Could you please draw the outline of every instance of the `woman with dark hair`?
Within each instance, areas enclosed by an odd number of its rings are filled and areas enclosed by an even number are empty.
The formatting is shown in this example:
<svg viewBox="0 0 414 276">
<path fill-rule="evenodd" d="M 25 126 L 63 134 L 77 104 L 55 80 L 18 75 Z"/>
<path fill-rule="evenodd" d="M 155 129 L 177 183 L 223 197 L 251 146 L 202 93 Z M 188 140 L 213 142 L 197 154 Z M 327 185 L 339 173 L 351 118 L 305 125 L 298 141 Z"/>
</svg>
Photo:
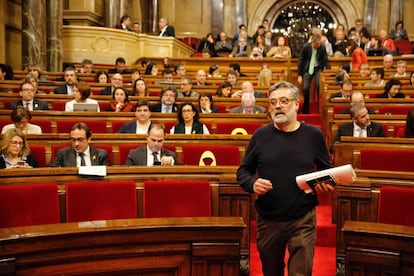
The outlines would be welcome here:
<svg viewBox="0 0 414 276">
<path fill-rule="evenodd" d="M 109 79 L 109 76 L 107 72 L 103 70 L 101 70 L 97 72 L 95 76 L 95 82 L 98 83 L 108 83 Z"/>
<path fill-rule="evenodd" d="M 231 98 L 232 92 L 232 84 L 230 82 L 226 81 L 223 81 L 219 86 L 216 92 L 216 97 L 220 97 Z"/>
<path fill-rule="evenodd" d="M 3 127 L 1 133 L 3 134 L 9 130 L 12 129 L 19 129 L 24 134 L 42 134 L 42 130 L 40 126 L 33 124 L 29 123 L 32 118 L 30 111 L 26 108 L 22 106 L 17 106 L 11 113 L 10 118 L 12 122 L 12 124 L 8 124 Z"/>
<path fill-rule="evenodd" d="M 91 93 L 91 90 L 89 85 L 82 83 L 77 83 L 73 88 L 73 97 L 74 99 L 70 101 L 65 104 L 65 111 L 72 112 L 74 111 L 74 105 L 75 103 L 96 104 L 97 106 L 97 112 L 101 111 L 100 110 L 99 105 L 97 100 L 91 99 L 89 97 Z"/>
<path fill-rule="evenodd" d="M 214 106 L 213 101 L 212 95 L 208 92 L 201 92 L 198 98 L 198 102 L 199 104 L 197 109 L 199 112 L 200 113 L 204 113 L 208 114 L 213 113 L 219 113 L 220 111 L 220 109 Z"/>
<path fill-rule="evenodd" d="M 397 79 L 390 79 L 386 84 L 384 89 L 384 93 L 380 94 L 377 95 L 376 98 L 405 98 L 405 96 L 404 94 L 400 92 L 401 86 L 401 81 Z"/>
<path fill-rule="evenodd" d="M 358 46 L 358 44 L 353 40 L 351 40 L 347 42 L 347 48 L 348 52 L 351 57 L 352 70 L 359 70 L 361 65 L 364 64 L 368 64 L 368 61 L 367 56 L 364 50 Z"/>
<path fill-rule="evenodd" d="M 177 116 L 179 123 L 172 127 L 170 131 L 171 134 L 211 134 L 205 124 L 201 123 L 199 120 L 199 113 L 192 102 L 185 102 L 179 106 L 178 113 L 177 111 Z"/>
<path fill-rule="evenodd" d="M 134 96 L 140 96 L 142 97 L 149 96 L 149 89 L 147 84 L 143 78 L 140 78 L 136 80 L 133 87 L 132 94 Z"/>
<path fill-rule="evenodd" d="M 203 39 L 199 45 L 198 50 L 199 53 L 201 53 L 207 49 L 210 56 L 211 57 L 217 57 L 217 54 L 215 50 L 215 41 L 214 37 L 212 33 L 208 33 L 204 39 Z"/>
<path fill-rule="evenodd" d="M 149 63 L 147 66 L 144 74 L 147 75 L 157 76 L 158 74 L 158 69 L 156 64 L 154 63 Z"/>
<path fill-rule="evenodd" d="M 410 86 L 414 86 L 414 71 L 410 73 L 410 78 L 409 76 L 410 82 Z"/>
<path fill-rule="evenodd" d="M 406 29 L 405 30 L 403 21 L 397 21 L 395 25 L 395 29 L 391 30 L 389 37 L 394 40 L 408 40 L 408 35 Z"/>
<path fill-rule="evenodd" d="M 20 129 L 10 129 L 4 133 L 0 150 L 0 169 L 19 168 L 30 168 L 37 167 L 37 162 L 34 156 L 30 154 L 30 149 L 26 137 Z"/>
<path fill-rule="evenodd" d="M 209 67 L 209 72 L 208 77 L 211 78 L 220 78 L 222 77 L 220 73 L 220 70 L 219 65 L 213 65 Z"/>
<path fill-rule="evenodd" d="M 13 70 L 11 66 L 6 64 L 0 64 L 0 80 L 14 80 L 14 75 Z"/>
<path fill-rule="evenodd" d="M 405 126 L 398 129 L 396 136 L 398 138 L 414 138 L 414 109 L 411 109 L 408 113 L 406 118 L 406 122 Z"/>
<path fill-rule="evenodd" d="M 128 93 L 125 89 L 121 87 L 118 87 L 114 89 L 112 96 L 112 100 L 109 107 L 105 110 L 107 111 L 114 112 L 129 112 L 134 111 L 134 105 L 130 102 L 129 101 Z"/>
</svg>

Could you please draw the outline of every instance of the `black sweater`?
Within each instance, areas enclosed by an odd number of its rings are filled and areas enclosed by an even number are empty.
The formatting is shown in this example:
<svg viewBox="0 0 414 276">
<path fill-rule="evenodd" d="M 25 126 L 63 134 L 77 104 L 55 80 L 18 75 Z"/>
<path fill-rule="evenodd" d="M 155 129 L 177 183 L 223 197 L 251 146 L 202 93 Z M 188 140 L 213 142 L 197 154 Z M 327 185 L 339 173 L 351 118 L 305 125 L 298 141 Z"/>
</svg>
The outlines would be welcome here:
<svg viewBox="0 0 414 276">
<path fill-rule="evenodd" d="M 258 129 L 253 136 L 249 144 L 243 161 L 237 172 L 237 179 L 243 189 L 249 192 L 253 193 L 253 185 L 257 177 L 270 180 L 274 188 L 266 194 L 260 197 L 255 203 L 257 211 L 262 218 L 280 221 L 286 221 L 298 218 L 304 215 L 318 204 L 317 197 L 315 194 L 306 194 L 297 187 L 295 176 L 318 170 L 330 168 L 331 166 L 324 136 L 318 128 L 307 124 L 301 123 L 300 127 L 296 131 L 290 132 L 284 132 L 275 128 L 273 124 Z"/>
</svg>

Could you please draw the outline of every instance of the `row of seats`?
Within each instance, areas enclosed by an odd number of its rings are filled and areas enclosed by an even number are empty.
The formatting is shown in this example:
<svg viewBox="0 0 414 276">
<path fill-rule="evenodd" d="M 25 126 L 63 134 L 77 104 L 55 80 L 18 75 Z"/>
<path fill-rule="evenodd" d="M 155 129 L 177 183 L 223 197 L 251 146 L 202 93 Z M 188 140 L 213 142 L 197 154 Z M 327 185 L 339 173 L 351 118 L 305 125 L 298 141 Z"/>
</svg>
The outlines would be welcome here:
<svg viewBox="0 0 414 276">
<path fill-rule="evenodd" d="M 137 218 L 137 199 L 136 184 L 131 181 L 85 181 L 83 182 L 71 182 L 66 184 L 66 222 L 77 222 L 98 220 L 119 219 Z M 58 186 L 53 183 L 37 184 L 0 186 L 0 228 L 60 223 L 61 222 L 59 205 Z M 145 218 L 168 217 L 204 217 L 211 216 L 211 206 L 210 183 L 206 181 L 145 181 L 143 192 L 143 212 Z"/>
</svg>

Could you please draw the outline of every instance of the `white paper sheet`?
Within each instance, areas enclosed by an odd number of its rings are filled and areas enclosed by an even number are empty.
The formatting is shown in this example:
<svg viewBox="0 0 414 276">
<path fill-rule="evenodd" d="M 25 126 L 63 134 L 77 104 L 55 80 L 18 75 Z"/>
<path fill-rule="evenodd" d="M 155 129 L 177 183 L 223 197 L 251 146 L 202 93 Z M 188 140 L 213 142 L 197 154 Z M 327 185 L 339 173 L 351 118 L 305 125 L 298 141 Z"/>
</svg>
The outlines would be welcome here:
<svg viewBox="0 0 414 276">
<path fill-rule="evenodd" d="M 106 166 L 80 166 L 78 171 L 79 175 L 83 175 L 98 176 L 106 176 L 107 174 Z"/>
</svg>

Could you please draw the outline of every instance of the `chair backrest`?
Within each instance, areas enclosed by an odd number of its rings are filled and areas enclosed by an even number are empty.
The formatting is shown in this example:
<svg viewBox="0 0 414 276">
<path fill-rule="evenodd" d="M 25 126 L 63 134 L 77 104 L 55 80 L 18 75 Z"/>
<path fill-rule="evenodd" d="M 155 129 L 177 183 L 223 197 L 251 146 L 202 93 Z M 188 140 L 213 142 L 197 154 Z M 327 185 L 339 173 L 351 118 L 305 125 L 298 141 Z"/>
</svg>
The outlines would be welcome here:
<svg viewBox="0 0 414 276">
<path fill-rule="evenodd" d="M 399 138 L 405 138 L 405 124 L 401 124 L 403 125 L 394 125 L 394 137 Z"/>
<path fill-rule="evenodd" d="M 15 184 L 17 185 L 4 186 L 0 186 L 0 228 L 5 227 L 14 227 L 60 223 L 60 216 L 57 184 Z"/>
<path fill-rule="evenodd" d="M 132 121 L 112 121 L 112 133 L 117 133 L 124 124 L 131 122 Z"/>
<path fill-rule="evenodd" d="M 46 167 L 46 150 L 45 146 L 35 145 L 31 146 L 30 147 L 31 153 L 35 158 L 37 161 L 38 168 L 39 167 Z"/>
<path fill-rule="evenodd" d="M 403 39 L 399 40 L 395 40 L 394 43 L 396 48 L 398 48 L 399 53 L 402 54 L 412 54 L 413 48 L 413 46 L 410 40 L 406 40 Z"/>
<path fill-rule="evenodd" d="M 383 114 L 390 115 L 397 114 L 401 115 L 405 115 L 410 112 L 413 108 L 412 106 L 385 106 L 385 105 L 378 108 L 378 114 Z"/>
<path fill-rule="evenodd" d="M 408 150 L 376 149 L 360 149 L 360 169 L 380 170 L 399 171 L 414 171 L 414 150 Z"/>
<path fill-rule="evenodd" d="M 206 217 L 211 216 L 211 198 L 210 185 L 208 181 L 144 181 L 144 217 L 148 218 L 155 217 Z"/>
<path fill-rule="evenodd" d="M 182 149 L 183 157 L 183 163 L 186 165 L 203 165 L 234 166 L 238 166 L 240 163 L 240 156 L 239 147 L 234 145 L 183 145 Z"/>
<path fill-rule="evenodd" d="M 49 120 L 31 120 L 30 123 L 41 126 L 42 132 L 43 133 L 52 133 L 52 128 L 51 121 Z"/>
<path fill-rule="evenodd" d="M 52 104 L 52 110 L 55 111 L 65 111 L 65 105 L 66 103 L 62 101 L 53 101 Z"/>
<path fill-rule="evenodd" d="M 119 145 L 119 165 L 124 165 L 127 159 L 128 155 L 130 151 L 130 150 L 138 148 L 142 146 L 142 145 L 135 144 L 133 145 Z"/>
<path fill-rule="evenodd" d="M 90 129 L 93 133 L 107 133 L 107 129 L 106 122 L 105 120 L 84 120 L 83 122 L 87 124 Z M 73 125 L 79 122 L 82 122 L 79 120 L 58 120 L 56 121 L 57 133 L 69 133 L 70 130 Z"/>
<path fill-rule="evenodd" d="M 378 222 L 381 223 L 394 224 L 410 226 L 414 226 L 414 189 L 410 188 L 392 187 L 382 187 L 380 190 L 378 212 Z"/>
<path fill-rule="evenodd" d="M 110 167 L 112 165 L 120 165 L 115 163 L 114 164 L 113 151 L 112 145 L 104 144 L 93 144 L 92 147 L 97 148 L 103 149 L 107 151 L 108 155 L 109 163 Z"/>
<path fill-rule="evenodd" d="M 136 187 L 134 181 L 114 181 L 110 182 L 102 181 L 86 181 L 84 182 L 71 182 L 66 184 L 66 218 L 67 222 L 74 222 L 94 220 L 137 218 Z"/>
<path fill-rule="evenodd" d="M 216 125 L 216 134 L 242 134 L 246 133 L 248 134 L 252 134 L 259 128 L 264 125 L 262 123 L 250 122 L 217 122 Z"/>
</svg>

